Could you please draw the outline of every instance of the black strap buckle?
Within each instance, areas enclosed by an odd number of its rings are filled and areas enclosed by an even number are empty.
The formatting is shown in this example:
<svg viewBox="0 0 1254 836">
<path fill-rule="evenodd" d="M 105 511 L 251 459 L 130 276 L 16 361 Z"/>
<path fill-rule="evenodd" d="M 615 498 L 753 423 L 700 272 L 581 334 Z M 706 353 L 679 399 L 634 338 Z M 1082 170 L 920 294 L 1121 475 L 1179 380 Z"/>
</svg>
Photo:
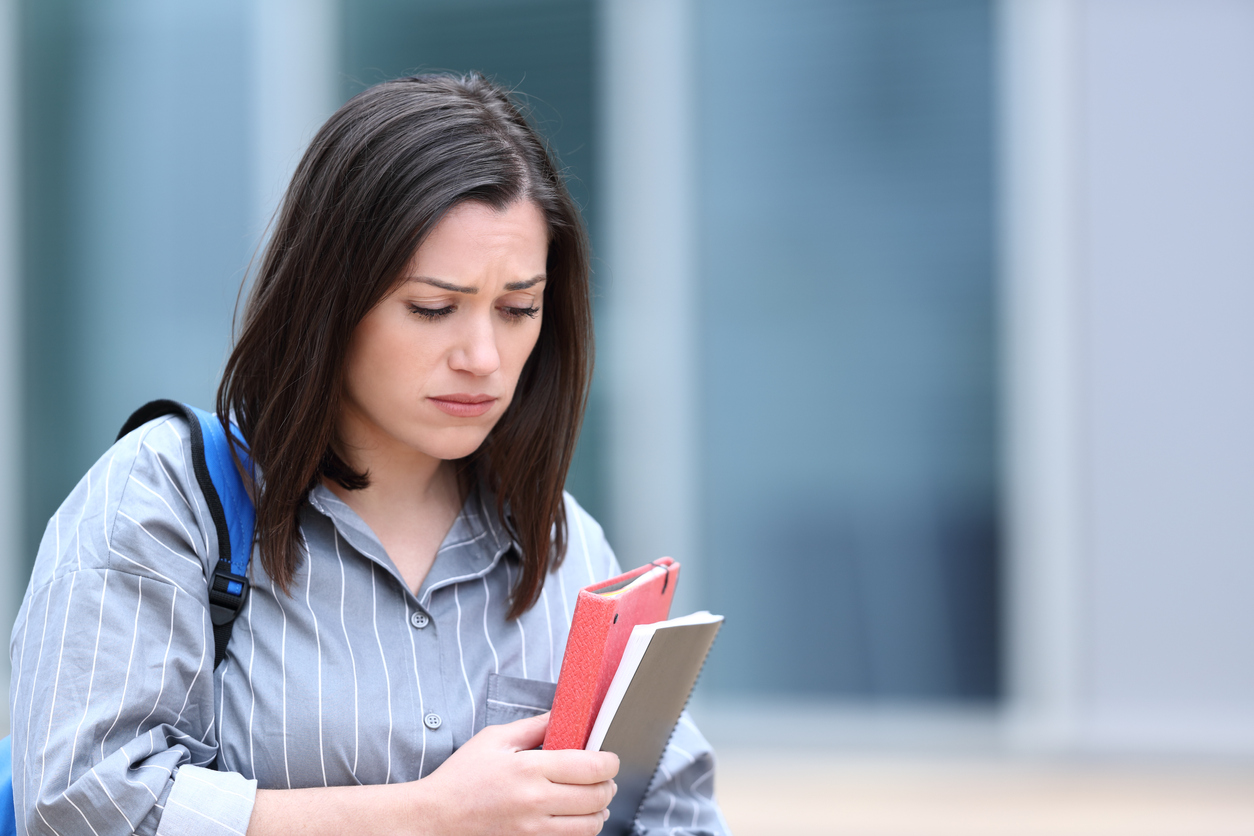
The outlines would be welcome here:
<svg viewBox="0 0 1254 836">
<path fill-rule="evenodd" d="M 209 600 L 212 624 L 221 625 L 234 619 L 242 608 L 249 589 L 249 583 L 246 578 L 222 569 L 215 569 L 209 589 Z"/>
</svg>

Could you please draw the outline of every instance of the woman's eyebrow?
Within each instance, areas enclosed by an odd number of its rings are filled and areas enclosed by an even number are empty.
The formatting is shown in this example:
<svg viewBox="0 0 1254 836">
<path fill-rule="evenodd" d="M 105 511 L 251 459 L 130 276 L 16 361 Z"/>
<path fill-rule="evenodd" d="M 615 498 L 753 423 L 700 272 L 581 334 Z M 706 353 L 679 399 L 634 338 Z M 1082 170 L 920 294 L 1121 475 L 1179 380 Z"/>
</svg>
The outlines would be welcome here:
<svg viewBox="0 0 1254 836">
<path fill-rule="evenodd" d="M 505 286 L 505 291 L 513 291 L 527 289 L 547 280 L 546 275 L 539 275 L 530 279 L 516 282 L 507 283 Z"/>
<path fill-rule="evenodd" d="M 405 281 L 423 283 L 454 292 L 473 295 L 478 293 L 478 288 L 462 286 L 429 277 L 410 277 Z M 539 275 L 529 279 L 505 284 L 505 291 L 515 291 L 529 288 L 547 280 L 546 275 Z"/>
<path fill-rule="evenodd" d="M 440 280 L 428 277 L 410 277 L 405 281 L 412 282 L 425 283 L 436 287 L 454 292 L 466 294 L 476 294 L 479 288 L 461 286 Z"/>
</svg>

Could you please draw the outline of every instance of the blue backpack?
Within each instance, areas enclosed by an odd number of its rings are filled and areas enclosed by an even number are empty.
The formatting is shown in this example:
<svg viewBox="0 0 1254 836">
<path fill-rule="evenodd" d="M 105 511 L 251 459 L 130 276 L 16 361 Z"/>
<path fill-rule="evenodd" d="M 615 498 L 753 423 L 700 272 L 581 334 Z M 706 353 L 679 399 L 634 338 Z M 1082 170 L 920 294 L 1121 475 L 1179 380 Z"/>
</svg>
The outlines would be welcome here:
<svg viewBox="0 0 1254 836">
<path fill-rule="evenodd" d="M 216 530 L 219 548 L 218 560 L 209 582 L 209 602 L 215 642 L 215 669 L 224 658 L 234 621 L 243 606 L 248 591 L 247 570 L 252 551 L 255 510 L 234 461 L 223 424 L 213 414 L 170 400 L 156 400 L 146 404 L 131 415 L 118 434 L 119 439 L 148 421 L 166 415 L 176 415 L 185 419 L 190 427 L 193 470 L 211 515 Z M 17 836 L 13 787 L 11 738 L 0 739 L 0 836 Z M 242 445 L 237 448 L 246 469 L 251 466 L 237 430 L 232 424 L 231 430 Z"/>
</svg>

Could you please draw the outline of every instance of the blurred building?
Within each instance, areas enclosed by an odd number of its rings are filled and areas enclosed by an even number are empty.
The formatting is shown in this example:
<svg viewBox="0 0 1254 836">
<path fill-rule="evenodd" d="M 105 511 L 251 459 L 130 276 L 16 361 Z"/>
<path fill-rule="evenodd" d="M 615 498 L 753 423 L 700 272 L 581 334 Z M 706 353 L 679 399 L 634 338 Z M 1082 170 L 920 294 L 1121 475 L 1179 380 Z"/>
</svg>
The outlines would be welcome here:
<svg viewBox="0 0 1254 836">
<path fill-rule="evenodd" d="M 418 70 L 479 70 L 520 91 L 565 166 L 594 238 L 599 354 L 593 401 L 569 488 L 605 525 L 625 565 L 671 553 L 686 565 L 679 606 L 717 609 L 729 618 L 703 679 L 697 707 L 719 740 L 806 745 L 946 735 L 1051 749 L 1254 754 L 1254 433 L 1254 32 L 1254 4 L 1243 0 L 203 0 L 4 0 L 0 27 L 0 447 L 5 624 L 11 621 L 45 521 L 134 407 L 157 396 L 211 404 L 241 283 L 304 142 L 341 101 L 374 82 Z"/>
</svg>

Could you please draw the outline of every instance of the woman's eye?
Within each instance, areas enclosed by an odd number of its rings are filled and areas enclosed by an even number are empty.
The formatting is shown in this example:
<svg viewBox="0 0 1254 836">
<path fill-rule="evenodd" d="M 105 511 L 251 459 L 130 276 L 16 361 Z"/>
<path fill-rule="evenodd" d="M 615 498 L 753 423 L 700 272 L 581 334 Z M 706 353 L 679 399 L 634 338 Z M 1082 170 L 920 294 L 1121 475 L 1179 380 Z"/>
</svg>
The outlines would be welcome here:
<svg viewBox="0 0 1254 836">
<path fill-rule="evenodd" d="M 527 307 L 517 307 L 507 306 L 502 308 L 502 313 L 507 319 L 516 320 L 520 320 L 525 317 L 528 318 L 533 318 L 539 313 L 539 308 L 535 306 Z"/>
<path fill-rule="evenodd" d="M 434 320 L 446 316 L 454 311 L 454 307 L 450 304 L 440 308 L 426 308 L 412 303 L 408 306 L 411 312 L 424 318 Z"/>
</svg>

